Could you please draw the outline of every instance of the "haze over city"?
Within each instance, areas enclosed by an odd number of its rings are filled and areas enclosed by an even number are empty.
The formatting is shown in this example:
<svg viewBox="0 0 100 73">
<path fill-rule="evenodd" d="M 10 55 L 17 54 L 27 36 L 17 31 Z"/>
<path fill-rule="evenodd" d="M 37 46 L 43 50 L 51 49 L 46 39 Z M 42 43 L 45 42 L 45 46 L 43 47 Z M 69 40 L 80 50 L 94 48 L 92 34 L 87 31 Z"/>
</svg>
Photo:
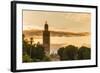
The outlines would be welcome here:
<svg viewBox="0 0 100 73">
<path fill-rule="evenodd" d="M 79 47 L 83 45 L 89 46 L 90 48 L 91 42 L 91 36 L 90 38 L 91 32 L 91 14 L 89 13 L 82 13 L 66 12 L 60 12 L 44 11 L 28 11 L 24 10 L 23 13 L 23 31 L 26 37 L 26 39 L 30 39 L 28 38 L 33 37 L 34 39 L 34 43 L 40 42 L 41 44 L 43 43 L 42 38 L 42 34 L 44 33 L 42 33 L 44 29 L 44 25 L 46 21 L 49 27 L 50 35 L 50 49 L 55 49 L 63 46 L 68 45 L 70 44 L 75 45 Z"/>
</svg>

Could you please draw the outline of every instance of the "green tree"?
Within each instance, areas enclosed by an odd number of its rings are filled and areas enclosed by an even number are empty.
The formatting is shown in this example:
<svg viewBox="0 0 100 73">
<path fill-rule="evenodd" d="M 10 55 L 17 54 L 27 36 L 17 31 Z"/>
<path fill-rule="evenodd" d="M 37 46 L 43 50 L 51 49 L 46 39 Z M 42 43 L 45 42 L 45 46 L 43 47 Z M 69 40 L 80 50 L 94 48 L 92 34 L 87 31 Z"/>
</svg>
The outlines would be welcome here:
<svg viewBox="0 0 100 73">
<path fill-rule="evenodd" d="M 46 56 L 44 48 L 39 42 L 36 44 L 32 43 L 34 42 L 33 37 L 30 38 L 30 41 L 27 41 L 27 39 L 25 39 L 25 35 L 23 33 L 23 50 L 22 48 L 23 52 L 23 62 L 33 62 L 46 61 L 50 61 L 50 58 Z"/>
<path fill-rule="evenodd" d="M 42 59 L 46 56 L 45 55 L 44 49 L 42 45 L 37 44 L 35 47 L 33 46 L 31 51 L 31 55 L 32 59 L 37 59 L 37 61 L 39 61 L 44 60 Z"/>
<path fill-rule="evenodd" d="M 58 51 L 58 55 L 60 56 L 60 60 L 73 60 L 77 59 L 78 47 L 76 47 L 72 45 L 69 45 L 64 48 L 60 48 Z"/>
<path fill-rule="evenodd" d="M 69 60 L 73 60 L 77 59 L 78 47 L 72 46 L 74 45 L 70 45 L 66 47 L 65 46 L 64 55 L 65 59 Z"/>
<path fill-rule="evenodd" d="M 79 60 L 86 59 L 90 59 L 91 57 L 91 49 L 87 47 L 83 46 L 79 48 L 78 54 L 78 58 Z"/>
<path fill-rule="evenodd" d="M 32 60 L 28 54 L 26 53 L 24 53 L 23 58 L 23 62 L 32 62 Z"/>
<path fill-rule="evenodd" d="M 23 42 L 23 47 L 22 52 L 23 50 L 23 56 L 25 52 L 26 53 L 30 56 L 30 50 L 31 46 L 28 42 L 26 38 L 25 40 L 25 35 L 23 33 L 23 37 L 22 44 Z"/>
<path fill-rule="evenodd" d="M 64 49 L 66 48 L 63 47 L 61 48 L 59 48 L 58 51 L 58 55 L 60 56 L 60 60 L 64 60 L 63 57 L 64 59 L 63 55 L 64 57 Z"/>
<path fill-rule="evenodd" d="M 46 56 L 44 56 L 42 61 L 51 61 L 50 57 Z"/>
</svg>

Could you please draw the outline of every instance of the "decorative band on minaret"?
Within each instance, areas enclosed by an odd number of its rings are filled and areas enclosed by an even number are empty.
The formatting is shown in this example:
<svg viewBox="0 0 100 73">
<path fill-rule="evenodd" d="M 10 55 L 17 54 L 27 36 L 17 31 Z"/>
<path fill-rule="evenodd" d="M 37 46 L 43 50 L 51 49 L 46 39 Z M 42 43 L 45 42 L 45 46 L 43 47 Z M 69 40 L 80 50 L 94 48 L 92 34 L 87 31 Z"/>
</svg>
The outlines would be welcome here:
<svg viewBox="0 0 100 73">
<path fill-rule="evenodd" d="M 45 51 L 46 55 L 49 55 L 50 53 L 50 32 L 48 28 L 49 28 L 48 25 L 47 20 L 45 23 L 43 34 L 43 44 Z"/>
</svg>

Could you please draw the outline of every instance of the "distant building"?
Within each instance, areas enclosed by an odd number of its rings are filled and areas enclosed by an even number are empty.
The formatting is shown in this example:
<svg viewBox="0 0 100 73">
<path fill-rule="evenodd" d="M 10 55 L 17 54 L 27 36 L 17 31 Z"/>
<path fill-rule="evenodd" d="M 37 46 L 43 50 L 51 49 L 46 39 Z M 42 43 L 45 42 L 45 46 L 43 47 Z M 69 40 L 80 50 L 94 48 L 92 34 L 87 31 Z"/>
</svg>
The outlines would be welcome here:
<svg viewBox="0 0 100 73">
<path fill-rule="evenodd" d="M 50 31 L 48 31 L 48 27 L 49 28 L 46 20 L 43 33 L 43 47 L 44 45 L 46 55 L 49 55 L 50 53 Z"/>
</svg>

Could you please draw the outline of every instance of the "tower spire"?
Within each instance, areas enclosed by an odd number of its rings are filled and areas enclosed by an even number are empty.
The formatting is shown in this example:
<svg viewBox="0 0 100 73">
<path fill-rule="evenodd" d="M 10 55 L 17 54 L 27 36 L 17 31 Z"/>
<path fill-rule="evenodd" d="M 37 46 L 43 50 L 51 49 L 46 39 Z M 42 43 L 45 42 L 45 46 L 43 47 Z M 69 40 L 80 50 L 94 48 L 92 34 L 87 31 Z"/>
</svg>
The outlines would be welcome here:
<svg viewBox="0 0 100 73">
<path fill-rule="evenodd" d="M 47 20 L 46 19 L 45 24 L 47 24 Z"/>
<path fill-rule="evenodd" d="M 48 25 L 46 20 L 45 23 L 45 31 L 48 31 Z"/>
</svg>

